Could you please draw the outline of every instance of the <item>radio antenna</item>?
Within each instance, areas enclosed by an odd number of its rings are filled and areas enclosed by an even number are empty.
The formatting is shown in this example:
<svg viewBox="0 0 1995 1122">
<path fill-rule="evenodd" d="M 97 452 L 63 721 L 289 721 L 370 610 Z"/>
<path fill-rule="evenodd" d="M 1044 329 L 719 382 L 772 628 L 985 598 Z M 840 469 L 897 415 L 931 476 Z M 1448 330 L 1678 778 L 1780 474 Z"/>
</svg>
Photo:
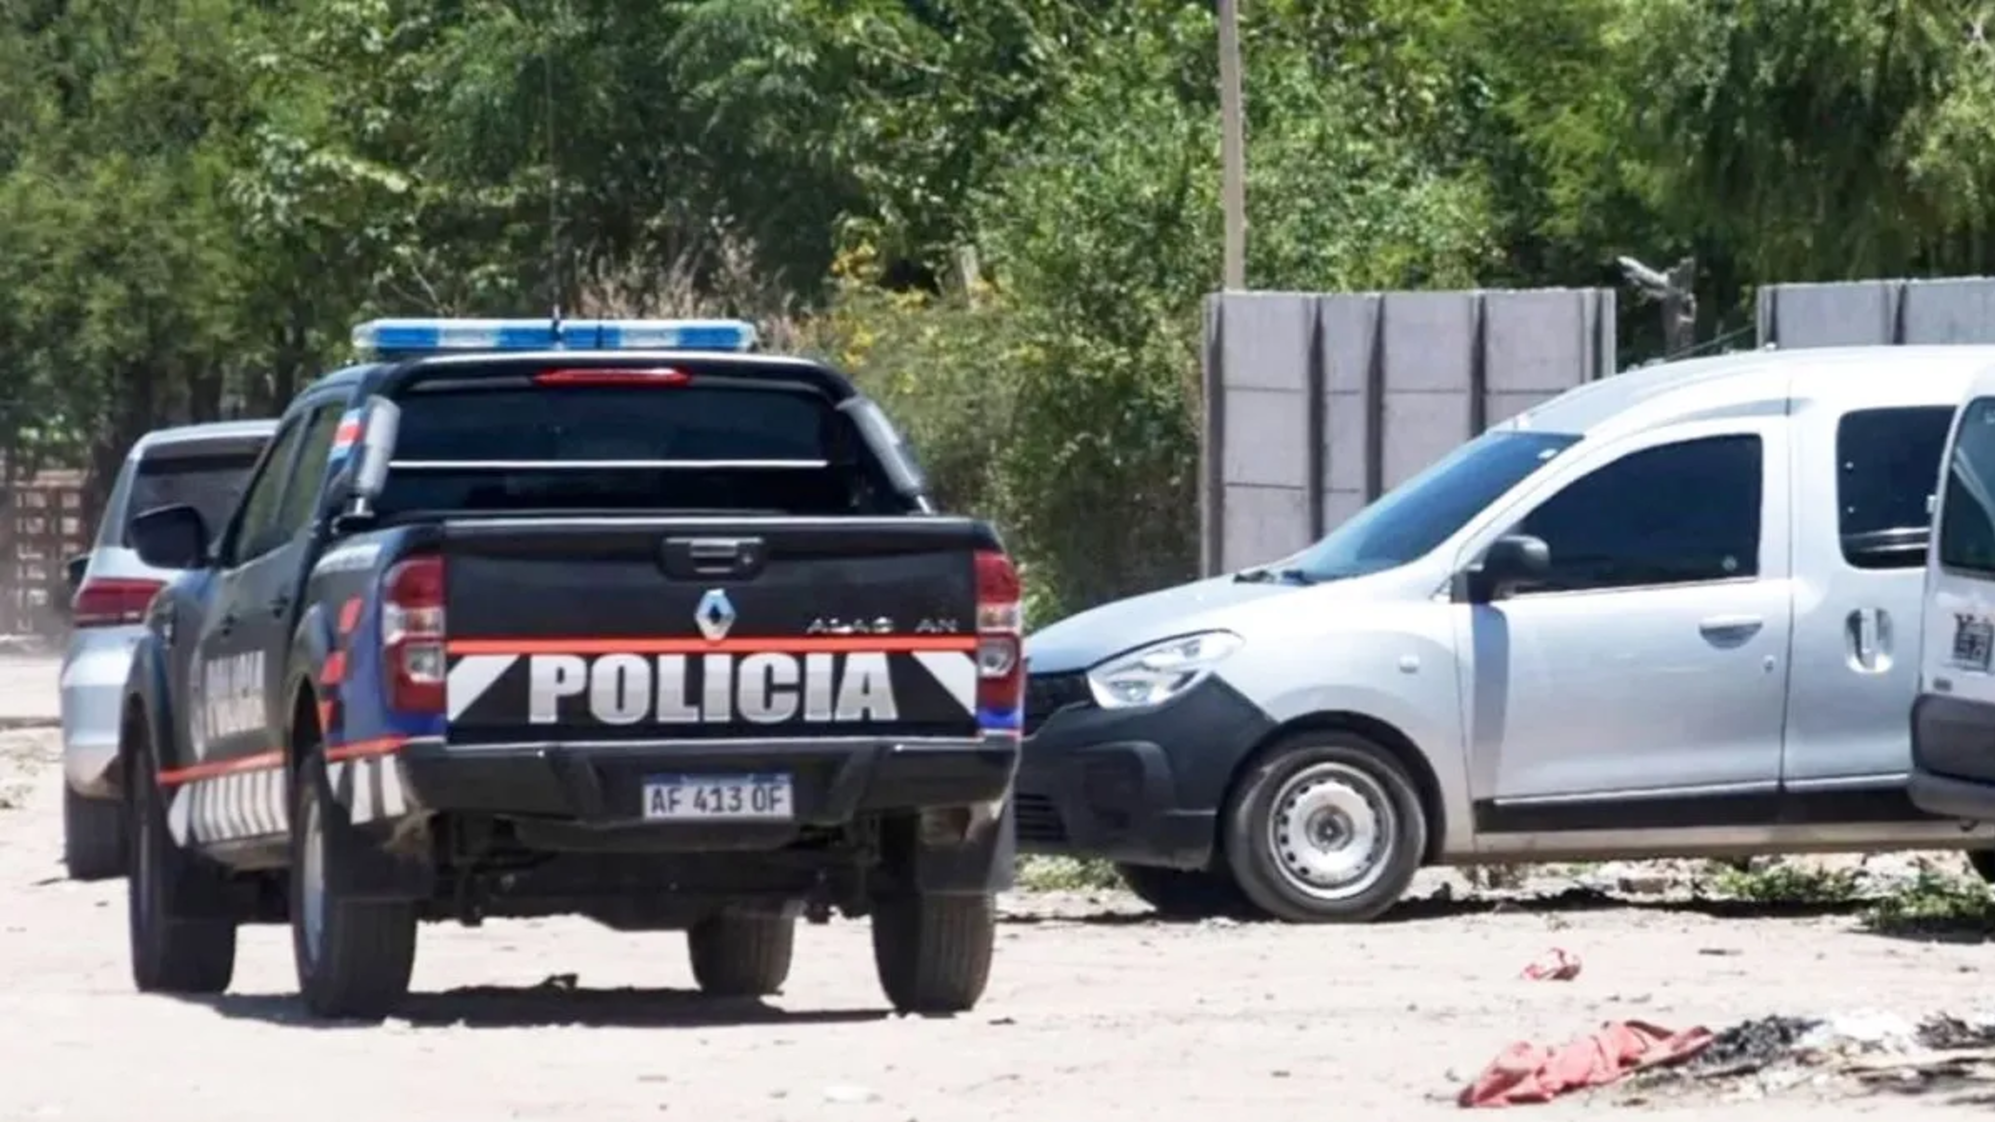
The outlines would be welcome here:
<svg viewBox="0 0 1995 1122">
<path fill-rule="evenodd" d="M 547 163 L 548 243 L 548 300 L 551 307 L 552 336 L 557 346 L 563 343 L 561 298 L 563 293 L 560 197 L 560 187 L 556 143 L 556 111 L 552 48 L 545 40 L 542 55 L 545 128 L 544 150 Z"/>
</svg>

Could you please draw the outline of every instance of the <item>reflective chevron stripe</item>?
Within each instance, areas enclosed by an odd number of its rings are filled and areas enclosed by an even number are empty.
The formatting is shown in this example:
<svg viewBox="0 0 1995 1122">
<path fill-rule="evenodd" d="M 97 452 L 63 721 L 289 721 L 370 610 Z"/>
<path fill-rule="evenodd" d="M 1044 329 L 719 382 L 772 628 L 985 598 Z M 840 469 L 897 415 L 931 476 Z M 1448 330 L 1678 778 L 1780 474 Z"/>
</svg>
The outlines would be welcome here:
<svg viewBox="0 0 1995 1122">
<path fill-rule="evenodd" d="M 280 766 L 195 779 L 181 784 L 174 794 L 168 817 L 169 829 L 178 845 L 203 844 L 282 836 L 288 832 L 288 807 L 284 771 Z"/>
</svg>

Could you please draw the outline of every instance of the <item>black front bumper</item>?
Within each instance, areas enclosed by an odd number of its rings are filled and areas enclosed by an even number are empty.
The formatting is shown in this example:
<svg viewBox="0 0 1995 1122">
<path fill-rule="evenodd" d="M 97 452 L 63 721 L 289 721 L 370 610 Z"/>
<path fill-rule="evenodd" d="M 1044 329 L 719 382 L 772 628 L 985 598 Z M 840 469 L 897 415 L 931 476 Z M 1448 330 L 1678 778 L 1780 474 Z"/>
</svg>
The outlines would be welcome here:
<svg viewBox="0 0 1995 1122">
<path fill-rule="evenodd" d="M 1920 810 L 1939 816 L 1979 821 L 1995 821 L 1995 705 L 1940 695 L 1920 695 L 1912 709 L 1912 766 L 1907 795 Z"/>
<path fill-rule="evenodd" d="M 1274 731 L 1275 725 L 1262 711 L 1221 680 L 1213 676 L 1169 703 L 1146 709 L 1103 710 L 1093 705 L 1077 675 L 1039 676 L 1028 695 L 1028 730 L 1019 767 L 1015 800 L 1019 849 L 1029 852 L 1104 859 L 1138 865 L 1204 868 L 1214 857 L 1218 813 L 1239 763 Z"/>
<path fill-rule="evenodd" d="M 790 774 L 797 817 L 788 826 L 838 826 L 870 813 L 973 806 L 1003 798 L 1011 783 L 1019 755 L 1015 739 L 993 737 L 980 740 L 932 743 L 864 742 L 761 742 L 718 745 L 683 742 L 572 745 L 553 743 L 462 746 L 433 742 L 412 744 L 401 752 L 402 774 L 418 806 L 428 811 L 562 820 L 588 826 L 642 825 L 644 787 L 647 776 L 782 772 Z"/>
</svg>

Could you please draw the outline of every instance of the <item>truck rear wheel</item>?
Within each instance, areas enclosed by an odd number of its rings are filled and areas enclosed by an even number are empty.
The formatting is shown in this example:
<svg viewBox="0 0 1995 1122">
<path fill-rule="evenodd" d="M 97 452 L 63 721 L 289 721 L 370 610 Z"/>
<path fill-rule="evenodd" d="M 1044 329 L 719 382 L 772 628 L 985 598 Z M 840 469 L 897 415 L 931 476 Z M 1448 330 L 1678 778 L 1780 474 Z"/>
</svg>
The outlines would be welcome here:
<svg viewBox="0 0 1995 1122">
<path fill-rule="evenodd" d="M 887 998 L 898 1012 L 942 1015 L 967 1012 L 978 1003 L 986 987 L 994 949 L 996 917 L 992 895 L 932 895 L 916 893 L 883 897 L 874 901 L 871 930 L 877 973 Z"/>
<path fill-rule="evenodd" d="M 232 978 L 237 942 L 237 926 L 229 919 L 190 915 L 185 903 L 191 890 L 204 890 L 220 897 L 223 871 L 197 854 L 181 849 L 168 831 L 166 798 L 157 783 L 153 749 L 148 734 L 139 731 L 130 745 L 127 784 L 131 821 L 126 832 L 129 849 L 128 924 L 133 980 L 140 993 L 216 994 L 226 990 Z"/>
<path fill-rule="evenodd" d="M 416 950 L 418 919 L 413 902 L 343 900 L 336 886 L 345 881 L 342 863 L 353 860 L 345 813 L 333 797 L 322 756 L 314 749 L 301 761 L 296 779 L 291 823 L 290 922 L 297 976 L 303 1001 L 310 1013 L 323 1018 L 380 1021 L 407 996 Z"/>
<path fill-rule="evenodd" d="M 693 976 L 705 994 L 720 997 L 758 997 L 777 993 L 787 979 L 792 963 L 796 920 L 789 917 L 722 913 L 704 920 L 686 932 Z"/>
</svg>

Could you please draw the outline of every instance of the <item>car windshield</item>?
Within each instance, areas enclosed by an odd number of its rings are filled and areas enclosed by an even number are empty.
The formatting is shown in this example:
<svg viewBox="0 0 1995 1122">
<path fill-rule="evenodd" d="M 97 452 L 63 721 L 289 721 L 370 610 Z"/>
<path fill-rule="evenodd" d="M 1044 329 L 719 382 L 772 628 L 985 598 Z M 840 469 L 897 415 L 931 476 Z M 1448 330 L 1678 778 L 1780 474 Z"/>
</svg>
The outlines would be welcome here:
<svg viewBox="0 0 1995 1122">
<path fill-rule="evenodd" d="M 1468 520 L 1580 439 L 1577 435 L 1496 429 L 1466 443 L 1371 504 L 1283 566 L 1298 579 L 1311 582 L 1349 578 L 1394 568 L 1426 555 L 1459 530 Z"/>
</svg>

